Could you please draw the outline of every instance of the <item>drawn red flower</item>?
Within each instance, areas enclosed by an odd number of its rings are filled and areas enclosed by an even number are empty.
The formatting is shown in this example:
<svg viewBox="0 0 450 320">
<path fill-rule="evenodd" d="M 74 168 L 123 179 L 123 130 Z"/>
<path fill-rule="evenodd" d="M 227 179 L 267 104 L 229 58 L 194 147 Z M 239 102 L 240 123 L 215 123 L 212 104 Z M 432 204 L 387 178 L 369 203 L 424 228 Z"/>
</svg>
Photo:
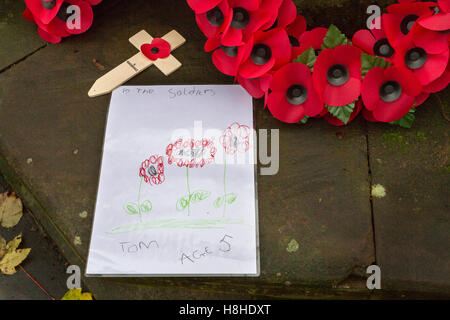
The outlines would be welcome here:
<svg viewBox="0 0 450 320">
<path fill-rule="evenodd" d="M 168 157 L 168 164 L 176 163 L 178 167 L 196 168 L 200 167 L 201 168 L 206 165 L 214 163 L 215 159 L 216 149 L 212 140 L 204 138 L 199 140 L 189 139 L 185 140 L 181 138 L 170 144 L 166 147 L 166 154 Z"/>
<path fill-rule="evenodd" d="M 268 97 L 267 103 L 270 111 L 275 118 L 284 122 L 293 123 L 299 122 L 306 116 L 316 116 L 323 110 L 323 104 L 313 86 L 310 69 L 305 65 L 298 63 L 289 63 L 278 70 L 274 75 L 270 85 L 271 92 Z"/>
<path fill-rule="evenodd" d="M 230 8 L 231 6 L 230 18 L 226 19 L 226 23 L 221 40 L 221 43 L 226 46 L 238 46 L 242 45 L 248 41 L 254 32 L 261 29 L 269 20 L 274 12 L 277 12 L 281 4 L 281 0 L 267 0 L 263 1 L 259 0 L 229 0 Z"/>
<path fill-rule="evenodd" d="M 394 47 L 394 48 L 400 44 L 413 27 L 418 19 L 430 16 L 433 14 L 433 10 L 429 8 L 431 2 L 416 2 L 414 3 L 405 3 L 393 4 L 387 7 L 387 13 L 383 14 L 382 17 L 383 26 L 390 44 Z"/>
<path fill-rule="evenodd" d="M 424 29 L 419 26 L 411 35 L 411 37 L 407 37 L 397 49 L 397 54 L 394 62 L 396 66 L 410 69 L 419 80 L 422 85 L 425 86 L 431 83 L 443 75 L 448 65 L 449 56 L 448 41 L 444 38 L 437 38 L 433 45 L 423 45 L 424 42 L 423 37 L 429 36 L 430 32 L 422 33 Z M 432 32 L 430 33 L 438 34 L 438 32 Z"/>
<path fill-rule="evenodd" d="M 171 51 L 171 47 L 169 43 L 165 40 L 160 38 L 154 38 L 150 44 L 148 43 L 142 45 L 141 48 L 141 52 L 149 59 L 153 61 L 165 58 L 169 56 Z"/>
<path fill-rule="evenodd" d="M 345 123 L 331 114 L 325 108 L 325 112 L 323 116 L 326 121 L 331 124 L 335 126 L 341 126 L 346 125 L 356 118 L 356 117 L 360 112 L 363 108 L 363 103 L 359 99 L 355 102 L 355 106 L 347 122 L 348 123 Z"/>
<path fill-rule="evenodd" d="M 391 122 L 399 119 L 406 115 L 413 106 L 417 98 L 422 92 L 422 88 L 419 82 L 411 71 L 394 66 L 385 69 L 378 67 L 371 69 L 365 76 L 362 86 L 362 99 L 366 109 L 370 111 L 374 119 L 384 122 Z"/>
<path fill-rule="evenodd" d="M 325 49 L 319 55 L 314 66 L 313 79 L 314 85 L 320 96 L 325 104 L 331 106 L 345 106 L 356 100 L 360 96 L 361 80 L 361 51 L 359 48 L 347 45 L 341 45 L 333 49 Z"/>
<path fill-rule="evenodd" d="M 141 166 L 139 170 L 139 176 L 147 183 L 153 185 L 157 185 L 161 184 L 165 181 L 164 168 L 164 160 L 163 156 L 156 155 L 152 155 L 151 157 L 142 162 Z"/>
<path fill-rule="evenodd" d="M 237 153 L 244 153 L 248 151 L 250 147 L 250 135 L 252 131 L 248 126 L 244 125 L 240 125 L 239 123 L 235 122 L 228 127 L 220 138 L 220 143 L 223 147 L 226 153 L 230 155 L 233 155 Z"/>
<path fill-rule="evenodd" d="M 239 70 L 239 75 L 245 78 L 252 79 L 258 78 L 264 76 L 272 69 L 276 69 L 289 62 L 291 57 L 291 48 L 288 36 L 284 29 L 276 28 L 269 31 L 255 33 L 252 50 L 248 50 Z"/>
<path fill-rule="evenodd" d="M 382 16 L 380 19 L 381 29 L 374 28 L 369 30 L 365 29 L 357 31 L 354 35 L 352 39 L 352 43 L 364 51 L 369 54 L 379 56 L 391 60 L 394 58 L 395 52 L 394 48 L 391 45 L 388 40 L 382 24 Z"/>
<path fill-rule="evenodd" d="M 93 21 L 93 13 L 91 5 L 93 3 L 98 3 L 101 1 L 72 0 L 58 1 L 59 0 L 40 1 L 26 0 L 27 7 L 23 14 L 24 18 L 37 24 L 39 35 L 46 41 L 52 43 L 59 43 L 63 37 L 67 37 L 73 34 L 80 34 L 89 29 Z M 73 17 L 78 13 L 70 8 L 73 5 L 79 7 L 79 17 Z"/>
</svg>

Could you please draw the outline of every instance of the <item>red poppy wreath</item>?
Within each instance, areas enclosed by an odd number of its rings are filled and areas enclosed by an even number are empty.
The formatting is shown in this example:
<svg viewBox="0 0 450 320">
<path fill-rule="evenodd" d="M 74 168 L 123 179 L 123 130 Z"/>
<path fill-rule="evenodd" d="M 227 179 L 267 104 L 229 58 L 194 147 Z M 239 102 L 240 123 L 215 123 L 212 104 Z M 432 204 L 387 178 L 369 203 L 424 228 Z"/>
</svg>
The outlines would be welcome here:
<svg viewBox="0 0 450 320">
<path fill-rule="evenodd" d="M 367 121 L 392 123 L 409 128 L 414 120 L 414 109 L 424 102 L 431 93 L 445 89 L 450 81 L 449 53 L 450 29 L 450 0 L 424 1 L 402 0 L 387 7 L 386 12 L 376 19 L 369 30 L 358 30 L 350 41 L 336 26 L 307 30 L 306 20 L 297 13 L 297 9 L 292 0 L 187 0 L 188 5 L 194 10 L 197 24 L 207 38 L 204 49 L 212 54 L 212 62 L 222 73 L 232 76 L 255 98 L 264 98 L 264 103 L 275 118 L 288 123 L 304 123 L 311 117 L 322 117 L 332 125 L 339 126 L 349 124 L 360 112 Z"/>
</svg>

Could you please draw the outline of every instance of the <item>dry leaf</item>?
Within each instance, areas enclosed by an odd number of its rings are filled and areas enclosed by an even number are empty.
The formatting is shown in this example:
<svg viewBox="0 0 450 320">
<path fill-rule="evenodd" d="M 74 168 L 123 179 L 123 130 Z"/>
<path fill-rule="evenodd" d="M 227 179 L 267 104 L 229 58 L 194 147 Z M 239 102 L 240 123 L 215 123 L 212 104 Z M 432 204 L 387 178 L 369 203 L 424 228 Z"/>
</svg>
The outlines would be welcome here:
<svg viewBox="0 0 450 320">
<path fill-rule="evenodd" d="M 6 240 L 2 237 L 0 235 L 0 259 L 5 255 L 7 251 L 6 244 Z"/>
<path fill-rule="evenodd" d="M 26 259 L 31 250 L 30 248 L 26 249 L 22 249 L 16 250 L 20 244 L 22 240 L 22 235 L 20 234 L 3 246 L 1 245 L 6 243 L 5 239 L 0 237 L 0 271 L 4 274 L 11 275 L 16 273 L 16 267 Z"/>
<path fill-rule="evenodd" d="M 16 250 L 20 244 L 22 240 L 22 234 L 20 234 L 18 235 L 6 245 L 6 250 L 7 252 L 11 252 Z"/>
<path fill-rule="evenodd" d="M 81 288 L 77 288 L 79 289 L 72 289 L 67 292 L 61 300 L 93 300 L 92 295 L 92 294 L 87 292 L 83 293 Z"/>
<path fill-rule="evenodd" d="M 7 197 L 7 193 L 3 193 L 0 197 L 0 221 L 2 226 L 6 228 L 10 228 L 15 226 L 20 220 L 23 214 L 22 211 L 23 209 L 22 202 L 19 197 L 18 199 L 13 192 Z"/>
<path fill-rule="evenodd" d="M 15 250 L 11 252 L 7 252 L 4 256 L 0 262 L 0 270 L 3 274 L 10 275 L 11 275 L 17 272 L 16 271 L 15 267 L 16 267 L 26 259 L 31 250 L 30 248 L 26 249 L 23 249 Z"/>
</svg>

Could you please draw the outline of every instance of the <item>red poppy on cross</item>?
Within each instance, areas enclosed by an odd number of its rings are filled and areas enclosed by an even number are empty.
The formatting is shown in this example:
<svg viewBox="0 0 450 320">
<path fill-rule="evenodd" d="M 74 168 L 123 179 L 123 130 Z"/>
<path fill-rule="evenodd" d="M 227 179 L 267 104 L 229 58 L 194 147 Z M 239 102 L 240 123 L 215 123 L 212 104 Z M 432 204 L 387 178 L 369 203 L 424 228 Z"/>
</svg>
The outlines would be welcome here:
<svg viewBox="0 0 450 320">
<path fill-rule="evenodd" d="M 167 76 L 179 68 L 183 65 L 172 55 L 152 55 L 152 49 L 157 48 L 162 51 L 166 49 L 166 43 L 170 44 L 170 52 L 181 46 L 186 40 L 177 31 L 173 30 L 160 39 L 155 39 L 143 30 L 128 39 L 140 52 L 131 57 L 121 64 L 98 79 L 96 81 L 88 92 L 89 97 L 94 97 L 109 93 L 113 90 L 149 67 L 154 64 L 157 68 Z M 159 42 L 163 46 L 157 46 Z M 149 52 L 145 51 L 149 47 Z"/>
</svg>

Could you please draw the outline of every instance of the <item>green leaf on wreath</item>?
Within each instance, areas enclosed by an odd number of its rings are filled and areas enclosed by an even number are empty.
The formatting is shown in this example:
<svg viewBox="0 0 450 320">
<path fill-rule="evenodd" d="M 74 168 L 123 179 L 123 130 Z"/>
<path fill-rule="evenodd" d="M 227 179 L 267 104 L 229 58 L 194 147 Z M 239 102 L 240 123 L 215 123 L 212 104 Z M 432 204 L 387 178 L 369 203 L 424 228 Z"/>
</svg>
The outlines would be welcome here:
<svg viewBox="0 0 450 320">
<path fill-rule="evenodd" d="M 415 115 L 414 114 L 415 110 L 413 107 L 406 115 L 399 119 L 389 123 L 391 124 L 398 125 L 405 128 L 411 128 L 413 123 L 415 119 Z"/>
<path fill-rule="evenodd" d="M 293 62 L 305 64 L 307 66 L 311 69 L 312 69 L 314 65 L 317 58 L 314 49 L 311 47 L 310 47 L 306 50 L 295 59 L 294 58 Z"/>
<path fill-rule="evenodd" d="M 341 121 L 345 124 L 347 124 L 353 111 L 355 107 L 355 102 L 353 102 L 349 104 L 344 106 L 335 107 L 331 106 L 327 106 L 328 112 L 335 117 Z"/>
<path fill-rule="evenodd" d="M 340 45 L 348 44 L 348 42 L 347 38 L 336 26 L 332 24 L 329 28 L 325 37 L 323 41 L 322 49 L 326 49 L 329 48 L 333 49 L 339 46 Z"/>
<path fill-rule="evenodd" d="M 363 78 L 371 69 L 375 67 L 379 67 L 386 68 L 392 65 L 392 64 L 383 58 L 364 53 L 362 53 L 361 56 L 361 73 Z"/>
<path fill-rule="evenodd" d="M 308 116 L 304 116 L 300 122 L 302 124 L 306 124 L 309 119 L 309 117 Z"/>
</svg>

